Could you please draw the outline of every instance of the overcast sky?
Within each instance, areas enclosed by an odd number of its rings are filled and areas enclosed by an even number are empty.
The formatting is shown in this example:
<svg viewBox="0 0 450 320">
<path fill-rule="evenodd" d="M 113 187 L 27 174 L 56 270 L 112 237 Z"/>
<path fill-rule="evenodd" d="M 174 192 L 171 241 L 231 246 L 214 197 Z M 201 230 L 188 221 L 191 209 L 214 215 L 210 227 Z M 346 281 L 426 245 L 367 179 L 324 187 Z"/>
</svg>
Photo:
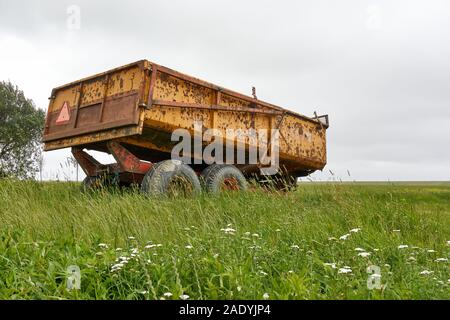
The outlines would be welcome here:
<svg viewBox="0 0 450 320">
<path fill-rule="evenodd" d="M 445 0 L 417 1 L 410 0 L 294 1 L 191 1 L 20 1 L 0 0 L 0 80 L 12 80 L 41 108 L 46 109 L 51 88 L 86 76 L 141 59 L 146 59 L 242 93 L 251 94 L 251 87 L 256 86 L 258 98 L 309 116 L 316 112 L 329 115 L 331 124 L 327 133 L 328 145 L 328 164 L 323 173 L 315 174 L 315 179 L 330 180 L 330 169 L 337 178 L 348 179 L 347 169 L 354 180 L 450 180 L 450 2 Z M 45 156 L 45 178 L 74 176 L 59 167 L 70 154 L 69 150 L 47 152 Z M 76 18 L 78 8 L 80 13 L 79 25 Z"/>
</svg>

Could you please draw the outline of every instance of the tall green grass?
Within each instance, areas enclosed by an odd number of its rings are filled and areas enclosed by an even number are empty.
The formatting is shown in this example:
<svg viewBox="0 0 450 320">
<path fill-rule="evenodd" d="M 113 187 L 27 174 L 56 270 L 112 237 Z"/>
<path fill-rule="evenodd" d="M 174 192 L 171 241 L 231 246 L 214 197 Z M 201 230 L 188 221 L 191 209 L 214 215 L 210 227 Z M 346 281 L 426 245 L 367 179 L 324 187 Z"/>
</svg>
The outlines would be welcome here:
<svg viewBox="0 0 450 320">
<path fill-rule="evenodd" d="M 0 299 L 177 299 L 183 294 L 192 299 L 262 299 L 265 293 L 271 299 L 450 299 L 449 271 L 450 237 L 450 185 L 339 184 L 301 184 L 296 192 L 279 194 L 260 191 L 177 199 L 149 199 L 134 191 L 107 190 L 83 195 L 76 183 L 49 183 L 2 181 L 0 185 Z M 78 265 L 81 270 L 81 290 L 67 290 L 66 283 L 68 265 Z M 367 267 L 373 265 L 381 268 L 381 289 L 369 289 Z M 352 272 L 340 273 L 345 266 Z"/>
</svg>

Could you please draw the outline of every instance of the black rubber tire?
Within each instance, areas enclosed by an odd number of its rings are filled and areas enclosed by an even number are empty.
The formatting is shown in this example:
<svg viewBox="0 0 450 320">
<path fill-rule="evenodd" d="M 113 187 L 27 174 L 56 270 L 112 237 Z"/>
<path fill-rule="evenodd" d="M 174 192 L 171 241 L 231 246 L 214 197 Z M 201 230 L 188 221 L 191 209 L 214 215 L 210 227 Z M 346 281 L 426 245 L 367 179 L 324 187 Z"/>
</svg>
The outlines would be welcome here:
<svg viewBox="0 0 450 320">
<path fill-rule="evenodd" d="M 206 179 L 209 175 L 212 170 L 218 170 L 219 166 L 220 167 L 226 166 L 226 164 L 213 164 L 209 165 L 201 172 L 200 177 L 200 181 L 203 188 L 205 185 L 205 181 Z"/>
<path fill-rule="evenodd" d="M 105 181 L 106 180 L 101 178 L 103 177 L 93 176 L 86 176 L 82 182 L 81 185 L 81 191 L 83 192 L 87 192 L 101 189 L 102 188 L 106 185 Z"/>
<path fill-rule="evenodd" d="M 160 164 L 164 162 L 165 161 L 161 161 L 161 162 L 154 163 L 150 170 L 145 174 L 143 179 L 141 183 L 141 187 L 140 188 L 142 193 L 147 194 L 149 194 L 150 190 L 150 188 L 151 178 L 156 169 Z"/>
<path fill-rule="evenodd" d="M 203 187 L 206 192 L 216 194 L 222 192 L 222 187 L 226 179 L 235 179 L 235 185 L 232 187 L 236 187 L 235 191 L 236 190 L 244 191 L 247 190 L 248 186 L 246 179 L 240 170 L 233 165 L 221 164 L 213 164 L 205 168 L 201 174 L 201 179 Z"/>
<path fill-rule="evenodd" d="M 200 182 L 196 174 L 192 168 L 178 160 L 164 160 L 154 165 L 150 171 L 145 175 L 141 185 L 141 191 L 148 196 L 172 196 L 171 192 L 176 190 L 172 190 L 172 183 L 181 182 L 186 189 L 178 191 L 183 191 L 183 195 L 194 195 L 201 192 L 201 187 Z"/>
</svg>

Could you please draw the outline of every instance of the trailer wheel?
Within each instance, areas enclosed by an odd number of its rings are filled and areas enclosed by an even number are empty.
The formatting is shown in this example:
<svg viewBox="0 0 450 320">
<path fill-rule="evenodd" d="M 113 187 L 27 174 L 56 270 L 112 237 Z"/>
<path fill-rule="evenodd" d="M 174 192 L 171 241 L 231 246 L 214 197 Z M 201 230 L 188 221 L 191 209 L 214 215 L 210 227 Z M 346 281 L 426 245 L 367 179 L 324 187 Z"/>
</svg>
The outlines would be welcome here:
<svg viewBox="0 0 450 320">
<path fill-rule="evenodd" d="M 86 192 L 100 189 L 105 186 L 105 181 L 101 177 L 93 176 L 86 176 L 82 182 L 81 186 L 81 190 L 82 192 Z"/>
<path fill-rule="evenodd" d="M 158 196 L 162 195 L 171 196 L 186 196 L 200 193 L 201 189 L 200 181 L 192 168 L 178 160 L 165 160 L 154 165 L 145 176 L 142 182 L 141 191 L 145 194 L 152 196 Z"/>
<path fill-rule="evenodd" d="M 246 179 L 240 170 L 233 165 L 219 164 L 213 164 L 204 169 L 201 175 L 201 179 L 205 190 L 210 193 L 219 193 L 223 191 L 240 190 L 247 190 L 247 183 Z"/>
</svg>

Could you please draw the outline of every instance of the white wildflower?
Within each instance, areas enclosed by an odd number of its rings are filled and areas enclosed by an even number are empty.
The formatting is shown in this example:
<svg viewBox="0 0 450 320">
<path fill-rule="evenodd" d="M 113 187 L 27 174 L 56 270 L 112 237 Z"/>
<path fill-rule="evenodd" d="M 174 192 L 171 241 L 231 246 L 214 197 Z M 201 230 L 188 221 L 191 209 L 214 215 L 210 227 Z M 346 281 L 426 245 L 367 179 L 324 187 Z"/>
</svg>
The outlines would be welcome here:
<svg viewBox="0 0 450 320">
<path fill-rule="evenodd" d="M 395 232 L 400 232 L 402 230 L 398 229 L 395 229 L 391 231 Z"/>
<path fill-rule="evenodd" d="M 111 268 L 111 271 L 121 270 L 119 269 L 123 268 L 124 264 L 122 263 L 116 263 L 118 264 L 114 264 Z"/>
<path fill-rule="evenodd" d="M 360 252 L 364 252 L 366 251 L 362 248 L 358 247 L 353 250 Z"/>
<path fill-rule="evenodd" d="M 332 268 L 332 269 L 336 269 L 336 263 L 324 263 L 324 266 L 328 266 Z"/>
<path fill-rule="evenodd" d="M 349 231 L 349 232 L 353 233 L 357 233 L 361 231 L 361 229 L 359 228 L 354 228 Z"/>
<path fill-rule="evenodd" d="M 433 273 L 433 271 L 425 270 L 422 271 L 418 274 L 423 275 L 429 275 Z"/>
<path fill-rule="evenodd" d="M 341 268 L 338 271 L 339 274 L 343 274 L 352 273 L 352 272 L 351 268 L 345 267 Z"/>
<path fill-rule="evenodd" d="M 157 246 L 153 244 L 148 244 L 150 245 L 147 245 L 143 248 L 148 249 L 155 247 Z"/>
<path fill-rule="evenodd" d="M 122 261 L 120 262 L 124 264 L 129 263 L 127 262 L 131 259 L 129 258 L 124 256 L 120 256 L 122 257 L 119 257 L 119 260 Z"/>
<path fill-rule="evenodd" d="M 135 237 L 133 236 L 129 236 L 128 239 L 131 240 L 135 240 Z"/>
<path fill-rule="evenodd" d="M 189 295 L 183 294 L 184 295 L 180 295 L 180 299 L 184 300 L 188 300 L 189 299 Z"/>
<path fill-rule="evenodd" d="M 188 249 L 192 249 L 193 247 L 193 246 L 189 244 L 190 245 L 186 245 L 185 248 Z"/>
<path fill-rule="evenodd" d="M 299 249 L 300 247 L 299 246 L 294 244 L 295 245 L 291 245 L 291 248 L 295 249 Z"/>
<path fill-rule="evenodd" d="M 256 233 L 253 233 L 252 236 L 253 237 L 257 238 L 261 236 L 260 235 Z"/>
<path fill-rule="evenodd" d="M 260 275 L 265 276 L 269 274 L 265 272 L 261 270 L 260 269 L 259 274 L 262 274 Z"/>
<path fill-rule="evenodd" d="M 378 252 L 380 250 L 378 248 L 374 248 L 373 251 Z"/>
<path fill-rule="evenodd" d="M 226 234 L 231 234 L 233 235 L 236 231 L 235 229 L 231 228 L 227 227 L 229 228 L 222 228 L 221 231 L 222 231 Z"/>
<path fill-rule="evenodd" d="M 449 260 L 446 258 L 438 258 L 434 261 L 437 262 L 446 262 Z"/>
<path fill-rule="evenodd" d="M 436 253 L 436 251 L 432 249 L 428 249 L 427 252 L 430 253 Z"/>
<path fill-rule="evenodd" d="M 269 298 L 269 294 L 268 293 L 264 293 L 263 295 L 263 299 L 266 300 L 270 299 Z"/>
<path fill-rule="evenodd" d="M 101 248 L 108 248 L 108 245 L 104 243 L 100 243 L 97 245 Z"/>
<path fill-rule="evenodd" d="M 338 239 L 342 240 L 346 240 L 350 235 L 351 234 L 346 234 L 342 236 Z"/>
<path fill-rule="evenodd" d="M 275 232 L 281 232 L 281 229 L 276 229 Z"/>
<path fill-rule="evenodd" d="M 239 293 L 242 289 L 241 286 L 237 286 L 237 288 L 236 288 Z"/>
<path fill-rule="evenodd" d="M 334 237 L 329 237 L 328 240 L 331 241 L 335 241 L 338 239 Z"/>
<path fill-rule="evenodd" d="M 116 248 L 116 251 L 122 251 L 123 249 L 119 247 L 120 248 Z"/>
<path fill-rule="evenodd" d="M 416 258 L 412 256 L 410 256 L 407 260 L 412 262 L 416 261 Z"/>
<path fill-rule="evenodd" d="M 399 249 L 404 249 L 410 247 L 407 245 L 401 244 L 403 245 L 399 245 L 398 248 Z"/>
<path fill-rule="evenodd" d="M 166 292 L 162 295 L 165 297 L 170 297 L 174 295 L 170 292 Z"/>
<path fill-rule="evenodd" d="M 364 257 L 368 257 L 372 254 L 368 252 L 361 252 L 357 254 L 359 255 L 358 256 Z"/>
<path fill-rule="evenodd" d="M 143 290 L 145 291 L 140 291 L 139 293 L 144 295 L 149 293 L 147 292 L 149 291 Z"/>
</svg>

